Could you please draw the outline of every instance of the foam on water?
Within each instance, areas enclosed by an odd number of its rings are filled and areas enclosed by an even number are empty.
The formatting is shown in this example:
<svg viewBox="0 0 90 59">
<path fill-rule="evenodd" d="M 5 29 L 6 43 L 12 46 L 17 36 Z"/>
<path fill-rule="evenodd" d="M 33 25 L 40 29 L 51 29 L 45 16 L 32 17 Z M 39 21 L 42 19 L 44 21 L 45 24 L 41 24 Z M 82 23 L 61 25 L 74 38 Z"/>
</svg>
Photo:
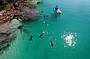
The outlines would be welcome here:
<svg viewBox="0 0 90 59">
<path fill-rule="evenodd" d="M 64 47 L 73 46 L 77 45 L 76 44 L 76 35 L 77 37 L 76 33 L 68 33 L 63 35 L 60 37 L 64 39 Z"/>
</svg>

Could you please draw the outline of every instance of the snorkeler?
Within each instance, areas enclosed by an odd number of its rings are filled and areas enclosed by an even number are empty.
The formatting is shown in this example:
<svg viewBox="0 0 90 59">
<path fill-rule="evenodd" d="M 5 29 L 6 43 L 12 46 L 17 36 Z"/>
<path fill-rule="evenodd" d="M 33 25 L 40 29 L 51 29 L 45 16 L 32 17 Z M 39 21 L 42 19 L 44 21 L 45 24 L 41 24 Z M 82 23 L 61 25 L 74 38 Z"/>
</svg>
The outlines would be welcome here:
<svg viewBox="0 0 90 59">
<path fill-rule="evenodd" d="M 41 38 L 42 37 L 45 32 L 44 32 L 38 37 Z"/>
<path fill-rule="evenodd" d="M 47 18 L 50 16 L 47 15 L 42 17 Z"/>
<path fill-rule="evenodd" d="M 50 17 L 47 15 L 45 16 L 43 17 Z"/>
<path fill-rule="evenodd" d="M 32 40 L 32 36 L 33 37 L 31 33 L 31 38 L 28 40 Z"/>
<path fill-rule="evenodd" d="M 50 44 L 53 48 L 54 43 L 51 41 L 54 39 L 50 38 Z"/>
<path fill-rule="evenodd" d="M 42 23 L 47 24 L 47 22 L 45 21 Z"/>
<path fill-rule="evenodd" d="M 50 44 L 53 48 L 53 46 L 54 45 L 51 39 Z"/>
</svg>

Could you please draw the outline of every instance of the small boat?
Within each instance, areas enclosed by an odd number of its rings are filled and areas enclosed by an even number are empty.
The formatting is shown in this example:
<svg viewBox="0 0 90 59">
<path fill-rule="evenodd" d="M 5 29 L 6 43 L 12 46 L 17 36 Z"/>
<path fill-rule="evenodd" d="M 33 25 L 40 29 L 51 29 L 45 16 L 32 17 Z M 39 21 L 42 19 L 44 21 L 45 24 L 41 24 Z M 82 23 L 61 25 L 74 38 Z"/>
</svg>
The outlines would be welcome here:
<svg viewBox="0 0 90 59">
<path fill-rule="evenodd" d="M 54 8 L 55 13 L 60 14 L 61 14 L 61 10 L 58 8 Z"/>
</svg>

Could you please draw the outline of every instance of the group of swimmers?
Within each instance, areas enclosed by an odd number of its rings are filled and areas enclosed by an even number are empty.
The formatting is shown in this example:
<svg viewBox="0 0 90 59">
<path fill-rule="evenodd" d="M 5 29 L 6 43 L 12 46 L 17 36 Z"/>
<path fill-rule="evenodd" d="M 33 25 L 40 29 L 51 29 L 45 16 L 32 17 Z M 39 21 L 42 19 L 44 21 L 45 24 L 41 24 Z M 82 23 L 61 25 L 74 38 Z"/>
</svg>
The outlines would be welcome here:
<svg viewBox="0 0 90 59">
<path fill-rule="evenodd" d="M 61 14 L 61 12 L 58 7 L 55 7 L 54 10 L 55 11 L 60 14 Z M 51 38 L 50 39 L 50 45 L 53 47 L 54 44 Z M 46 32 L 42 32 L 40 36 L 39 34 L 39 38 L 43 38 L 42 37 L 45 33 Z M 18 29 L 22 29 L 23 27 L 23 25 L 22 25 L 18 27 Z M 32 33 L 29 40 L 32 40 L 33 38 L 33 36 Z M 42 17 L 46 18 L 49 17 L 47 16 L 49 15 L 45 16 Z M 46 24 L 46 21 L 42 22 L 45 24 Z M 43 12 L 43 11 L 42 10 L 42 12 Z"/>
<path fill-rule="evenodd" d="M 54 44 L 51 38 L 50 40 L 50 45 L 53 47 Z M 39 38 L 43 38 L 41 37 L 46 33 L 44 32 L 43 31 L 41 35 L 39 35 Z M 31 36 L 29 40 L 32 40 L 33 37 L 31 33 Z"/>
<path fill-rule="evenodd" d="M 51 38 L 50 40 L 50 45 L 53 47 L 54 44 Z M 40 36 L 39 34 L 39 38 L 43 38 L 42 37 L 45 33 L 46 32 L 42 32 Z M 21 29 L 25 26 L 23 25 L 21 25 L 17 28 L 20 29 Z M 32 33 L 29 40 L 32 40 L 33 38 L 33 36 Z"/>
<path fill-rule="evenodd" d="M 39 38 L 43 38 L 41 37 L 43 36 L 45 32 L 41 32 L 43 33 L 40 35 L 39 34 Z M 31 36 L 29 40 L 32 40 L 33 37 L 31 33 Z"/>
</svg>

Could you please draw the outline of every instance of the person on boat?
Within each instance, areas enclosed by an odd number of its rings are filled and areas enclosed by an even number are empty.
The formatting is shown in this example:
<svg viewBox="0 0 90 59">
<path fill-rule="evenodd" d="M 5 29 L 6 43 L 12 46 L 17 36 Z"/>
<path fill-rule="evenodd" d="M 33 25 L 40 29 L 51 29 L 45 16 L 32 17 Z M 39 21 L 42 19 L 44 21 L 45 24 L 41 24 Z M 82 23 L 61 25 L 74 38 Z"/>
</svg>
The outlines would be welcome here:
<svg viewBox="0 0 90 59">
<path fill-rule="evenodd" d="M 32 40 L 32 36 L 33 37 L 31 33 L 31 36 L 29 40 Z"/>
<path fill-rule="evenodd" d="M 45 32 L 44 32 L 38 37 L 41 38 L 44 34 Z"/>
<path fill-rule="evenodd" d="M 58 7 L 60 6 L 56 5 L 55 9 L 54 7 L 54 11 L 55 11 L 60 14 L 61 14 L 61 11 Z"/>
</svg>

